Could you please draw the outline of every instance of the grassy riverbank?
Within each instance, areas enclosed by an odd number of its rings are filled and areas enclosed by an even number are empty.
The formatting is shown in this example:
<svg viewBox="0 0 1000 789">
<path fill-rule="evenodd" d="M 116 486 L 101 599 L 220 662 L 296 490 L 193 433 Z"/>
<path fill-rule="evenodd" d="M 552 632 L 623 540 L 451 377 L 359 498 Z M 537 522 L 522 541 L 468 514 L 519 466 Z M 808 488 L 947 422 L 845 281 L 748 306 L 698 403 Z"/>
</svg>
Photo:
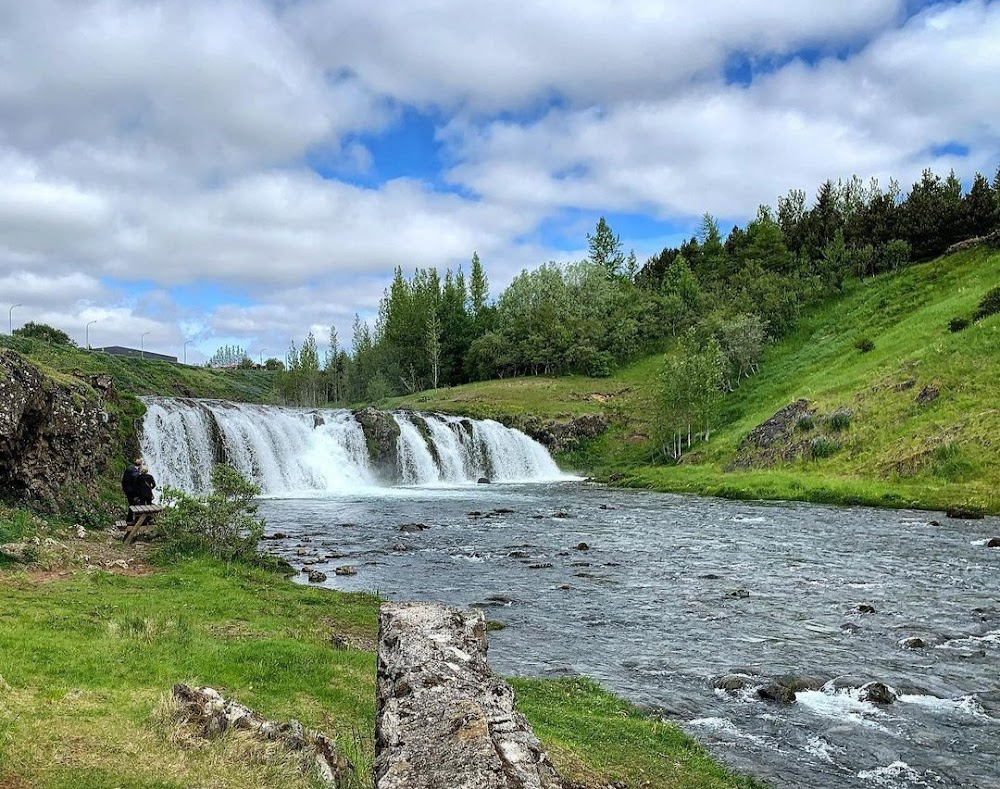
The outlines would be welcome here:
<svg viewBox="0 0 1000 789">
<path fill-rule="evenodd" d="M 418 394 L 392 404 L 480 416 L 533 413 L 560 419 L 600 410 L 610 417 L 613 428 L 581 449 L 560 458 L 563 464 L 600 476 L 623 475 L 622 483 L 658 490 L 747 498 L 768 498 L 931 509 L 964 506 L 1000 513 L 1000 403 L 1000 315 L 989 316 L 955 333 L 948 329 L 952 318 L 970 318 L 985 293 L 1000 282 L 1000 253 L 981 247 L 870 280 L 849 282 L 844 294 L 804 315 L 796 331 L 766 351 L 759 373 L 724 398 L 711 441 L 696 443 L 680 464 L 666 463 L 656 444 L 655 400 L 660 359 L 646 358 L 606 379 L 569 378 L 559 379 L 531 378 L 489 382 Z M 752 429 L 798 399 L 805 399 L 814 413 L 813 425 L 784 441 L 792 459 L 750 457 L 740 445 Z M 824 457 L 793 451 L 792 445 L 816 438 L 832 442 L 832 451 Z M 835 428 L 830 418 L 837 410 L 849 412 L 848 424 Z M 732 469 L 742 457 L 748 468 Z M 866 340 L 871 350 L 859 350 Z"/>
<path fill-rule="evenodd" d="M 77 542 L 60 535 L 58 541 L 93 561 L 111 565 L 115 572 L 56 567 L 47 570 L 0 567 L 0 786 L 57 789 L 212 787 L 306 787 L 316 785 L 293 765 L 249 750 L 236 736 L 205 744 L 183 735 L 164 714 L 164 700 L 175 682 L 212 685 L 274 720 L 294 718 L 335 738 L 365 777 L 373 757 L 376 598 L 304 587 L 263 570 L 194 558 L 152 564 L 109 543 L 102 534 Z M 519 708 L 529 717 L 563 775 L 582 787 L 602 787 L 615 780 L 632 787 L 752 787 L 760 784 L 727 774 L 677 728 L 645 715 L 584 680 L 516 681 Z M 345 650 L 330 644 L 335 634 L 353 646 Z M 112 564 L 117 554 L 129 565 L 125 569 Z"/>
</svg>

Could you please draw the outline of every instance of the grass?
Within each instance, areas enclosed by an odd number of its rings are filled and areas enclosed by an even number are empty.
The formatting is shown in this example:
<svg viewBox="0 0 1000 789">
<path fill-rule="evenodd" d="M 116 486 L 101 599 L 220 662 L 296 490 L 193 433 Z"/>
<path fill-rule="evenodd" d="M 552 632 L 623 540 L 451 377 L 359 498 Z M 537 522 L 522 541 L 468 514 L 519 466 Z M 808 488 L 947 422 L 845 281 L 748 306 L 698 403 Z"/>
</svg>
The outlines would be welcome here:
<svg viewBox="0 0 1000 789">
<path fill-rule="evenodd" d="M 645 358 L 607 378 L 525 378 L 481 383 L 397 399 L 395 405 L 484 416 L 531 413 L 558 419 L 600 411 L 612 418 L 612 428 L 583 447 L 558 458 L 561 465 L 599 476 L 625 474 L 625 483 L 654 489 L 744 498 L 777 498 L 937 509 L 965 505 L 1000 514 L 1000 315 L 985 317 L 957 333 L 948 328 L 954 317 L 972 318 L 981 300 L 1000 279 L 1000 254 L 982 247 L 865 281 L 849 282 L 845 293 L 805 314 L 795 332 L 767 350 L 758 373 L 724 398 L 711 441 L 697 443 L 679 465 L 667 464 L 655 443 L 655 396 L 660 357 Z M 818 411 L 814 423 L 800 426 L 811 438 L 836 434 L 837 451 L 744 471 L 727 471 L 748 431 L 800 397 Z M 858 348 L 859 338 L 871 340 L 864 353 Z"/>
<path fill-rule="evenodd" d="M 331 633 L 370 644 L 375 637 L 377 600 L 365 594 L 344 594 L 299 586 L 261 570 L 200 559 L 183 561 L 141 577 L 79 572 L 64 580 L 44 582 L 21 573 L 0 572 L 0 730 L 0 787 L 61 787 L 305 787 L 315 785 L 293 763 L 252 754 L 235 736 L 201 745 L 181 735 L 164 717 L 166 694 L 176 681 L 210 685 L 275 720 L 294 718 L 334 737 L 365 777 L 373 759 L 375 658 L 371 652 L 331 647 Z M 759 785 L 727 773 L 676 727 L 647 716 L 586 681 L 517 680 L 518 704 L 549 748 L 557 768 L 582 786 L 597 787 L 618 779 L 632 786 L 719 788 Z"/>
<path fill-rule="evenodd" d="M 115 356 L 68 346 L 60 346 L 32 339 L 1 335 L 0 348 L 12 348 L 32 361 L 53 381 L 69 382 L 70 376 L 106 373 L 112 375 L 119 391 L 135 395 L 151 395 L 216 398 L 245 402 L 264 402 L 272 397 L 275 374 L 265 370 L 219 370 L 140 358 Z"/>
</svg>

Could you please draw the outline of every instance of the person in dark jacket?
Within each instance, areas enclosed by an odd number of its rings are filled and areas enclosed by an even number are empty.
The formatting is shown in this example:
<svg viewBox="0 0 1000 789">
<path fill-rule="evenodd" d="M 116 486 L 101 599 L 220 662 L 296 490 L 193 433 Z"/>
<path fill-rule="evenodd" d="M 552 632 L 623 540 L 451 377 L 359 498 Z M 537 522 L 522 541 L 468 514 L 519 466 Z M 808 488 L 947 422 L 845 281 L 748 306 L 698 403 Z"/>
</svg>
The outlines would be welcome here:
<svg viewBox="0 0 1000 789">
<path fill-rule="evenodd" d="M 135 498 L 139 493 L 137 482 L 142 471 L 142 458 L 137 458 L 132 461 L 132 466 L 125 466 L 125 472 L 122 476 L 122 491 L 125 495 L 125 518 L 126 522 L 131 522 L 131 518 L 128 509 L 131 505 L 136 504 Z"/>
<path fill-rule="evenodd" d="M 147 466 L 142 465 L 139 474 L 136 479 L 136 497 L 137 503 L 150 506 L 153 502 L 153 491 L 156 486 L 155 480 L 150 474 Z"/>
</svg>

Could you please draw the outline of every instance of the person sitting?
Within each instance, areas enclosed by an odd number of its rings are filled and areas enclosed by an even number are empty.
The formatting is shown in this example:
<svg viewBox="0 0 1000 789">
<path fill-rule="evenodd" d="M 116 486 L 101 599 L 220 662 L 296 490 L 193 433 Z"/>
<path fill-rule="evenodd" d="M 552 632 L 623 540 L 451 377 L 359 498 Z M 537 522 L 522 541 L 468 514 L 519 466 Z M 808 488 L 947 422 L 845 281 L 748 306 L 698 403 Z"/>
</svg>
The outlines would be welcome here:
<svg viewBox="0 0 1000 789">
<path fill-rule="evenodd" d="M 136 479 L 136 495 L 137 503 L 145 505 L 152 505 L 154 496 L 153 491 L 156 486 L 155 480 L 149 472 L 148 466 L 142 464 L 139 474 Z"/>
</svg>

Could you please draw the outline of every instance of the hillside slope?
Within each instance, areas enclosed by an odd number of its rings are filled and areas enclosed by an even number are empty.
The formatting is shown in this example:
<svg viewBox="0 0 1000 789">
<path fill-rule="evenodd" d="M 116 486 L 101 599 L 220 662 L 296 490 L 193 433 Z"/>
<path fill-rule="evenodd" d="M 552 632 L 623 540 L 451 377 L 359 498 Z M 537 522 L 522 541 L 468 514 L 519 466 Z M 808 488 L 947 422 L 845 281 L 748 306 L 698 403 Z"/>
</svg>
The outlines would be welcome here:
<svg viewBox="0 0 1000 789">
<path fill-rule="evenodd" d="M 953 317 L 970 318 L 985 292 L 1000 283 L 1000 252 L 981 247 L 851 285 L 843 295 L 805 315 L 796 332 L 768 350 L 758 374 L 725 398 L 712 440 L 696 444 L 679 465 L 664 465 L 653 438 L 658 357 L 647 358 L 607 379 L 521 379 L 483 383 L 413 396 L 400 402 L 415 407 L 485 415 L 539 410 L 554 416 L 601 410 L 613 419 L 613 428 L 562 462 L 602 475 L 623 474 L 628 485 L 745 498 L 773 498 L 936 508 L 965 505 L 1000 512 L 1000 314 L 986 318 L 957 333 L 947 326 Z M 773 442 L 763 448 L 743 443 L 752 430 L 797 400 L 806 400 L 795 417 L 774 431 Z M 866 353 L 857 348 L 863 339 L 875 346 Z"/>
</svg>

